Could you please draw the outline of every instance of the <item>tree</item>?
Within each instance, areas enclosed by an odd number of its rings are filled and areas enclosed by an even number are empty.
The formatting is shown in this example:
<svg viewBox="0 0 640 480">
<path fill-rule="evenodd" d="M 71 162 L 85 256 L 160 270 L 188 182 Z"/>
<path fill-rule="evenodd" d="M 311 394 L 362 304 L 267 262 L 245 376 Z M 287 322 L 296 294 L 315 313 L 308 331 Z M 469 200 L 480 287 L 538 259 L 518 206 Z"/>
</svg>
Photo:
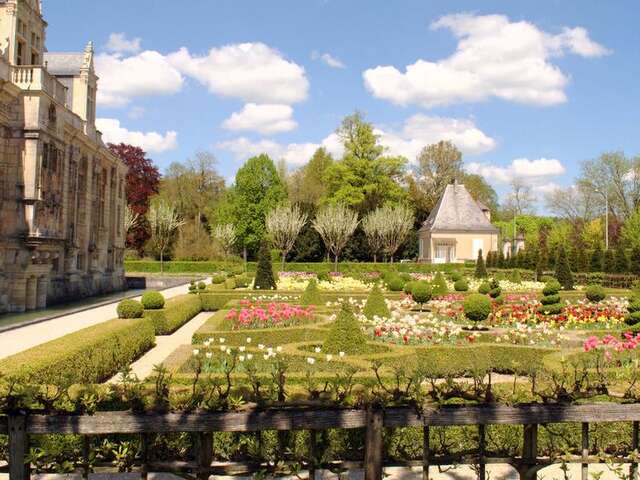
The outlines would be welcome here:
<svg viewBox="0 0 640 480">
<path fill-rule="evenodd" d="M 504 208 L 510 215 L 511 217 L 518 216 L 525 214 L 533 214 L 535 211 L 535 199 L 530 186 L 526 184 L 521 178 L 515 178 L 511 183 L 511 191 L 507 197 Z"/>
<path fill-rule="evenodd" d="M 377 263 L 377 254 L 381 252 L 384 247 L 384 231 L 386 227 L 387 218 L 385 218 L 384 213 L 382 209 L 376 209 L 365 216 L 362 221 L 362 228 L 366 237 L 375 263 Z"/>
<path fill-rule="evenodd" d="M 163 201 L 161 201 L 151 206 L 148 212 L 148 218 L 151 229 L 151 239 L 158 250 L 160 255 L 160 271 L 163 272 L 163 266 L 164 254 L 166 250 L 172 242 L 179 227 L 184 223 L 179 217 L 174 207 Z"/>
<path fill-rule="evenodd" d="M 394 255 L 398 249 L 404 242 L 413 226 L 414 215 L 410 209 L 402 205 L 393 207 L 389 206 L 385 206 L 380 209 L 386 218 L 386 227 L 383 231 L 383 238 L 384 250 L 393 264 Z"/>
<path fill-rule="evenodd" d="M 622 242 L 618 242 L 615 252 L 615 256 L 614 269 L 615 273 L 624 273 L 628 272 L 629 268 L 629 262 Z"/>
<path fill-rule="evenodd" d="M 240 168 L 236 174 L 232 198 L 232 206 L 231 210 L 238 244 L 244 248 L 246 253 L 252 254 L 256 251 L 261 240 L 266 235 L 266 215 L 286 198 L 286 191 L 273 162 L 267 155 L 263 154 L 251 158 Z"/>
<path fill-rule="evenodd" d="M 632 248 L 640 247 L 640 207 L 634 210 L 633 212 L 625 222 L 622 228 L 622 239 L 626 245 Z"/>
<path fill-rule="evenodd" d="M 558 281 L 562 286 L 564 290 L 571 290 L 574 288 L 573 283 L 573 277 L 568 260 L 566 252 L 564 245 L 560 245 L 558 251 L 555 276 Z"/>
<path fill-rule="evenodd" d="M 462 154 L 452 142 L 448 141 L 441 141 L 424 147 L 417 156 L 417 166 L 415 170 L 415 175 L 418 184 L 425 196 L 428 209 L 431 210 L 436 204 L 442 195 L 447 185 L 452 183 L 456 180 L 462 180 L 463 170 Z"/>
<path fill-rule="evenodd" d="M 258 262 L 256 271 L 256 275 L 253 288 L 261 290 L 275 290 L 277 286 L 273 272 L 269 247 L 268 242 L 264 239 L 260 242 L 260 246 L 258 254 Z"/>
<path fill-rule="evenodd" d="M 496 192 L 482 176 L 475 174 L 463 173 L 461 178 L 463 184 L 474 200 L 483 204 L 488 207 L 493 219 L 498 211 L 498 196 Z"/>
<path fill-rule="evenodd" d="M 474 278 L 485 278 L 487 277 L 487 273 L 485 263 L 483 258 L 483 254 L 482 249 L 478 249 L 478 255 L 476 263 L 475 272 L 474 276 L 476 277 Z"/>
<path fill-rule="evenodd" d="M 640 246 L 634 246 L 631 251 L 629 271 L 635 275 L 640 275 Z"/>
<path fill-rule="evenodd" d="M 606 273 L 615 273 L 615 255 L 613 249 L 608 249 L 604 251 L 603 270 Z"/>
<path fill-rule="evenodd" d="M 580 239 L 584 226 L 596 217 L 597 207 L 598 200 L 597 195 L 591 188 L 587 188 L 584 184 L 579 184 L 564 188 L 558 187 L 547 194 L 545 199 L 547 210 L 559 217 L 568 221 L 572 225 L 574 235 L 576 240 Z"/>
<path fill-rule="evenodd" d="M 404 173 L 406 159 L 402 157 L 391 157 L 383 155 L 385 148 L 380 145 L 378 136 L 374 132 L 373 125 L 365 121 L 359 112 L 345 117 L 337 132 L 345 148 L 345 152 L 342 159 L 330 165 L 326 170 L 324 177 L 327 187 L 327 203 L 339 203 L 354 209 L 359 213 L 363 215 L 387 203 L 397 204 L 403 202 L 407 197 L 406 192 L 401 184 Z"/>
<path fill-rule="evenodd" d="M 315 152 L 307 164 L 288 177 L 288 183 L 289 199 L 293 204 L 300 203 L 307 205 L 318 206 L 326 195 L 327 189 L 324 180 L 326 170 L 333 164 L 334 160 L 324 147 L 320 147 Z"/>
<path fill-rule="evenodd" d="M 127 234 L 137 226 L 141 219 L 140 214 L 134 211 L 128 204 L 125 209 L 123 222 L 124 224 L 124 230 Z"/>
<path fill-rule="evenodd" d="M 160 174 L 158 168 L 154 165 L 152 160 L 146 157 L 146 152 L 138 147 L 122 143 L 118 144 L 109 143 L 108 147 L 110 151 L 122 160 L 128 168 L 126 179 L 125 193 L 128 205 L 139 217 L 138 223 L 127 234 L 127 246 L 136 250 L 142 255 L 144 245 L 151 235 L 149 224 L 145 217 L 150 205 L 150 200 L 152 196 L 158 193 Z"/>
<path fill-rule="evenodd" d="M 328 251 L 334 255 L 334 268 L 337 272 L 339 255 L 358 225 L 358 221 L 357 214 L 353 211 L 341 204 L 328 205 L 320 209 L 313 223 L 314 228 L 318 231 Z"/>
<path fill-rule="evenodd" d="M 231 252 L 233 246 L 236 240 L 236 236 L 234 226 L 231 224 L 221 224 L 215 226 L 212 231 L 212 236 L 220 245 L 225 255 L 228 256 Z"/>
<path fill-rule="evenodd" d="M 598 243 L 592 253 L 590 264 L 590 272 L 603 272 L 603 262 L 604 264 L 603 251 Z"/>
<path fill-rule="evenodd" d="M 287 255 L 291 250 L 300 232 L 308 219 L 307 215 L 301 212 L 300 207 L 296 205 L 282 204 L 268 213 L 266 219 L 266 225 L 267 231 L 275 247 L 281 252 L 282 258 L 282 270 L 284 270 L 285 261 Z"/>
</svg>

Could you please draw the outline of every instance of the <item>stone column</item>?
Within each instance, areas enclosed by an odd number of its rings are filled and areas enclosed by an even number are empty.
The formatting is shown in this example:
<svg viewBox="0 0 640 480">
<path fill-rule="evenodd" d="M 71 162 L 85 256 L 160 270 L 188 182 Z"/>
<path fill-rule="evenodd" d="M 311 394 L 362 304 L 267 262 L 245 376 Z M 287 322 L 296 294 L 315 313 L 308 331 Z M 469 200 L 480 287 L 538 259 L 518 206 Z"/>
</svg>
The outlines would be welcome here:
<svg viewBox="0 0 640 480">
<path fill-rule="evenodd" d="M 11 294 L 9 300 L 9 312 L 24 312 L 26 303 L 26 278 L 17 278 L 15 277 L 11 279 Z"/>
<path fill-rule="evenodd" d="M 28 277 L 26 283 L 26 293 L 25 306 L 26 310 L 34 310 L 37 306 L 37 281 L 35 277 Z"/>
<path fill-rule="evenodd" d="M 37 308 L 41 309 L 46 307 L 47 303 L 47 296 L 49 280 L 47 276 L 43 275 L 37 279 L 37 287 L 36 304 Z"/>
</svg>

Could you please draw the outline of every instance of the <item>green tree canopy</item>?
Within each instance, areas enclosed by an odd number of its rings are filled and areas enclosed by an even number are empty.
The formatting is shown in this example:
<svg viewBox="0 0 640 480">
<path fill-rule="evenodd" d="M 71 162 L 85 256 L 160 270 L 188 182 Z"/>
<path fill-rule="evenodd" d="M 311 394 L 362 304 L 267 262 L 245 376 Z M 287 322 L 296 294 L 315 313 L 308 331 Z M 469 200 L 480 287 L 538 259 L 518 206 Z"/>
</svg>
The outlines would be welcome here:
<svg viewBox="0 0 640 480">
<path fill-rule="evenodd" d="M 387 203 L 397 204 L 407 199 L 407 195 L 401 183 L 404 173 L 406 161 L 405 157 L 392 157 L 384 155 L 384 147 L 379 144 L 378 136 L 374 133 L 372 124 L 365 121 L 360 113 L 356 112 L 344 119 L 337 132 L 345 148 L 344 157 L 339 161 L 335 162 L 327 168 L 324 176 L 327 188 L 327 202 L 332 203 L 339 203 L 354 209 L 361 215 L 366 213 Z"/>
<path fill-rule="evenodd" d="M 640 248 L 640 208 L 636 208 L 631 215 L 627 220 L 624 225 L 622 229 L 622 239 L 626 245 L 632 248 Z"/>
<path fill-rule="evenodd" d="M 274 164 L 268 155 L 262 154 L 251 158 L 240 168 L 236 174 L 232 198 L 232 205 L 233 221 L 237 238 L 237 243 L 245 248 L 249 254 L 255 253 L 266 231 L 265 222 L 266 214 L 273 209 L 286 198 L 286 190 Z"/>
</svg>

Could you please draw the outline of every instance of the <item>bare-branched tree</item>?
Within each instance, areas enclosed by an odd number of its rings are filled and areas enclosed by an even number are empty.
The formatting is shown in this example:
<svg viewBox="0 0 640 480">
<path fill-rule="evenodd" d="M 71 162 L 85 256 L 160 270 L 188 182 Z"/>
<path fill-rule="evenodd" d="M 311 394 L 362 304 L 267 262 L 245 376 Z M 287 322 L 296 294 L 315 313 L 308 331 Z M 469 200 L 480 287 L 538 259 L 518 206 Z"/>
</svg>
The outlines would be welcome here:
<svg viewBox="0 0 640 480">
<path fill-rule="evenodd" d="M 519 178 L 514 178 L 511 183 L 511 191 L 508 195 L 505 203 L 504 208 L 513 218 L 524 214 L 533 214 L 535 211 L 535 197 L 532 192 L 531 187 Z"/>
<path fill-rule="evenodd" d="M 282 271 L 284 268 L 287 254 L 290 252 L 300 232 L 308 220 L 308 216 L 300 210 L 298 205 L 283 204 L 278 206 L 267 214 L 266 219 L 266 229 L 275 247 L 281 252 L 282 258 Z"/>
<path fill-rule="evenodd" d="M 147 216 L 151 228 L 152 240 L 160 254 L 160 269 L 163 273 L 163 263 L 165 250 L 170 246 L 179 227 L 185 223 L 180 218 L 174 206 L 162 201 L 151 206 Z"/>
<path fill-rule="evenodd" d="M 334 269 L 337 270 L 339 254 L 345 246 L 357 227 L 358 223 L 357 213 L 340 204 L 324 206 L 317 214 L 313 222 L 313 226 L 322 238 L 326 248 L 334 255 Z"/>
<path fill-rule="evenodd" d="M 220 245 L 222 249 L 225 256 L 229 256 L 231 252 L 233 246 L 236 240 L 236 235 L 234 227 L 232 224 L 219 224 L 214 227 L 212 231 L 212 236 Z"/>
</svg>

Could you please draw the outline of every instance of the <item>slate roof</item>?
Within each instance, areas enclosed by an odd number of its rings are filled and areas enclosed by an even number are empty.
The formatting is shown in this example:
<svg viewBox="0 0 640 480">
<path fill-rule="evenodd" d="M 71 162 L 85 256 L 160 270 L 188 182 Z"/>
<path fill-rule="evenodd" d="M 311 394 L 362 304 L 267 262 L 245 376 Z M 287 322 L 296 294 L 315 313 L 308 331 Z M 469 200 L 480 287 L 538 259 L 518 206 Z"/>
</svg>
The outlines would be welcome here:
<svg viewBox="0 0 640 480">
<path fill-rule="evenodd" d="M 433 232 L 444 231 L 460 231 L 497 233 L 498 229 L 487 218 L 479 205 L 471 196 L 463 184 L 451 184 L 446 187 L 442 196 L 420 229 Z"/>
<path fill-rule="evenodd" d="M 46 52 L 44 55 L 44 62 L 46 63 L 48 72 L 53 75 L 68 76 L 79 75 L 80 71 L 84 64 L 85 58 L 85 54 L 81 52 L 75 53 L 77 52 L 68 53 Z"/>
</svg>

